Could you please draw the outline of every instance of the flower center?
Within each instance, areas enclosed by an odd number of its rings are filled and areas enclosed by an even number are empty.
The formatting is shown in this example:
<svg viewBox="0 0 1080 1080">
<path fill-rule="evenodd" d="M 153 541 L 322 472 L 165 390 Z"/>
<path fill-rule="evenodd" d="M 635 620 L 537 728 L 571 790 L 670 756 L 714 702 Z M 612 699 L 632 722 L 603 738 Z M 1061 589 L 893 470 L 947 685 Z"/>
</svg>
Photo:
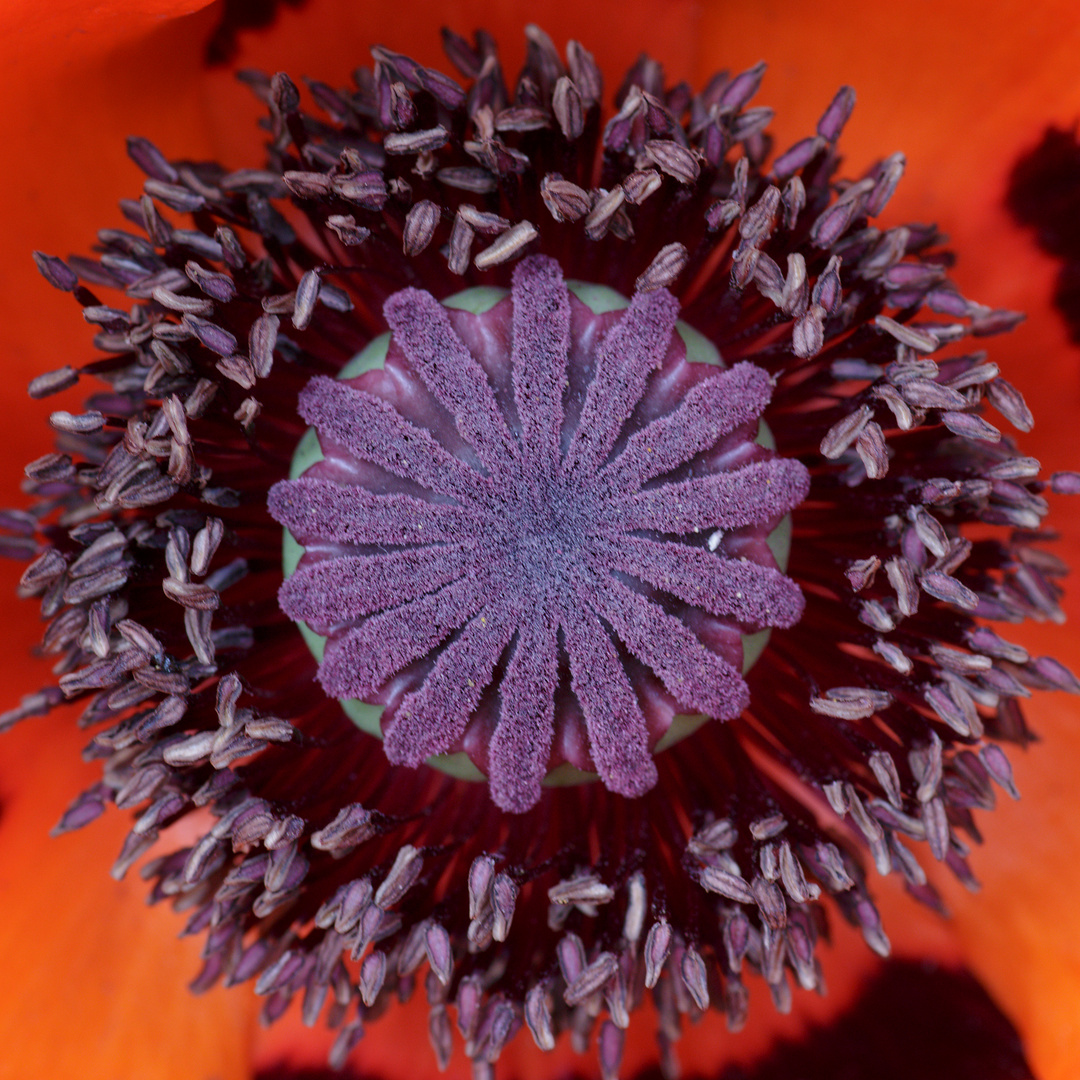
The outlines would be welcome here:
<svg viewBox="0 0 1080 1080">
<path fill-rule="evenodd" d="M 574 497 L 580 494 L 573 486 L 564 485 L 534 497 L 525 491 L 510 510 L 504 534 L 505 547 L 523 591 L 534 604 L 542 604 L 550 592 L 561 606 L 571 602 L 569 592 L 574 567 L 580 563 L 583 555 L 582 539 L 591 533 L 596 524 L 587 501 Z"/>
<path fill-rule="evenodd" d="M 868 885 L 868 862 L 937 911 L 943 906 L 914 843 L 974 888 L 967 857 L 996 787 L 1018 796 L 1002 743 L 1028 744 L 1031 692 L 1080 689 L 1064 665 L 997 636 L 990 623 L 1061 618 L 1061 561 L 1044 547 L 1048 493 L 1080 491 L 1077 473 L 1049 476 L 988 419 L 991 407 L 1022 432 L 1034 422 L 1022 398 L 971 340 L 1012 328 L 1019 316 L 966 300 L 945 273 L 952 260 L 932 225 L 875 226 L 905 168 L 902 154 L 841 179 L 837 143 L 855 96 L 842 87 L 808 136 L 771 158 L 767 108 L 750 108 L 764 65 L 690 91 L 642 55 L 604 114 L 601 72 L 578 42 L 562 58 L 542 30 L 529 26 L 525 69 L 507 86 L 491 35 L 443 40 L 466 85 L 382 47 L 341 91 L 310 81 L 316 116 L 288 76 L 248 76 L 269 107 L 267 170 L 170 160 L 143 138 L 128 145 L 147 182 L 121 209 L 137 230 L 102 229 L 96 258 L 35 256 L 45 278 L 80 304 L 102 356 L 33 379 L 32 397 L 65 391 L 84 374 L 106 380 L 81 413 L 53 412 L 61 446 L 26 467 L 30 508 L 0 516 L 0 548 L 34 555 L 19 588 L 41 598 L 44 652 L 56 656 L 56 679 L 0 717 L 0 728 L 77 699 L 103 774 L 67 809 L 58 831 L 84 826 L 111 804 L 139 811 L 112 872 L 119 877 L 152 849 L 150 898 L 190 912 L 184 933 L 207 933 L 196 989 L 254 979 L 269 1024 L 302 995 L 302 1020 L 339 1029 L 330 1060 L 339 1069 L 367 1027 L 423 978 L 432 1048 L 445 1069 L 459 1032 L 476 1074 L 486 1076 L 522 1023 L 540 1049 L 595 1044 L 604 1076 L 617 1075 L 630 1016 L 651 990 L 665 1072 L 685 1017 L 722 1010 L 733 1032 L 747 1022 L 749 970 L 786 1013 L 794 989 L 823 990 L 816 949 L 831 909 L 885 957 L 891 948 Z M 487 789 L 418 766 L 435 756 L 487 779 Z M 437 298 L 480 281 L 509 286 L 443 301 Z M 790 564 L 769 549 L 793 519 Z M 747 683 L 742 676 L 770 626 L 777 632 Z M 559 266 L 631 294 L 564 281 Z M 319 658 L 318 687 L 291 620 Z M 760 437 L 765 406 L 783 459 Z M 588 774 L 602 783 L 541 789 Z"/>
<path fill-rule="evenodd" d="M 511 294 L 475 289 L 441 306 L 427 293 L 405 289 L 386 303 L 391 337 L 374 342 L 334 380 L 315 379 L 301 397 L 300 410 L 316 431 L 300 444 L 289 481 L 275 489 L 269 507 L 305 550 L 286 537 L 286 582 L 278 599 L 289 616 L 306 624 L 323 686 L 364 729 L 383 734 L 389 759 L 412 767 L 427 759 L 460 775 L 487 776 L 499 806 L 520 811 L 536 803 L 542 782 L 569 782 L 594 774 L 620 794 L 640 795 L 656 781 L 651 754 L 710 718 L 731 719 L 747 705 L 743 635 L 798 621 L 802 594 L 779 572 L 768 536 L 806 492 L 804 467 L 778 458 L 754 440 L 772 387 L 766 374 L 749 363 L 724 372 L 715 349 L 689 330 L 677 332 L 678 303 L 666 291 L 640 292 L 628 303 L 612 291 L 587 286 L 572 295 L 555 261 L 539 256 L 520 265 Z"/>
</svg>

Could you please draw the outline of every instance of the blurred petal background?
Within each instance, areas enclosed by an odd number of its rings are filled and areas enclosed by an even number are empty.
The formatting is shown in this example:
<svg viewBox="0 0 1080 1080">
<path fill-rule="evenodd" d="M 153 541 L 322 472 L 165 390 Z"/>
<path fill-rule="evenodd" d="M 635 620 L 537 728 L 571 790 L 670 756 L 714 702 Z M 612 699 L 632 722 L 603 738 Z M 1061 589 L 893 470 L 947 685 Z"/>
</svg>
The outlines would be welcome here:
<svg viewBox="0 0 1080 1080">
<path fill-rule="evenodd" d="M 860 101 L 842 139 L 849 175 L 897 149 L 906 152 L 909 168 L 884 223 L 936 220 L 961 257 L 953 275 L 964 294 L 994 307 L 1025 310 L 1029 321 L 992 344 L 992 357 L 1026 396 L 1038 421 L 1021 445 L 1049 470 L 1080 467 L 1080 358 L 1050 300 L 1057 266 L 1009 216 L 1002 200 L 1011 168 L 1053 122 L 1069 128 L 1080 115 L 1080 16 L 1071 3 L 818 3 L 639 0 L 366 3 L 320 0 L 280 8 L 272 27 L 241 32 L 232 63 L 208 69 L 203 51 L 224 10 L 195 0 L 65 0 L 48 5 L 8 0 L 0 11 L 0 113 L 5 137 L 0 202 L 5 209 L 0 280 L 5 415 L 0 431 L 0 503 L 17 505 L 23 463 L 49 450 L 48 406 L 25 399 L 25 385 L 32 375 L 88 356 L 91 336 L 65 296 L 48 287 L 33 268 L 29 252 L 84 252 L 98 227 L 121 224 L 117 199 L 137 192 L 142 179 L 123 151 L 127 134 L 146 134 L 171 157 L 215 158 L 232 167 L 261 164 L 258 102 L 233 77 L 237 67 L 258 67 L 342 84 L 376 41 L 440 66 L 439 27 L 488 28 L 501 44 L 508 73 L 523 57 L 522 25 L 536 21 L 560 44 L 577 37 L 597 55 L 610 91 L 643 48 L 663 62 L 670 78 L 700 83 L 715 69 L 771 65 L 758 101 L 777 109 L 771 130 L 782 148 L 809 131 L 839 85 L 853 84 Z M 0 993 L 0 1077 L 244 1078 L 259 1064 L 281 1059 L 321 1064 L 328 1040 L 288 1019 L 267 1033 L 256 1028 L 257 1002 L 246 988 L 191 997 L 185 987 L 198 968 L 196 940 L 176 940 L 180 921 L 164 909 L 146 907 L 136 874 L 119 884 L 107 876 L 126 824 L 115 812 L 88 830 L 52 840 L 46 835 L 73 795 L 95 775 L 78 757 L 85 736 L 61 713 L 24 723 L 0 742 L 0 951 L 7 972 Z M 988 842 L 973 864 L 985 887 L 977 897 L 941 880 L 955 917 L 945 924 L 876 882 L 885 923 L 899 955 L 966 963 L 1021 1031 L 1034 1072 L 1043 1080 L 1070 1080 L 1080 1074 L 1080 825 L 1076 775 L 1080 757 L 1080 709 L 1076 698 L 1040 695 L 1028 715 L 1043 744 L 1011 755 L 1022 800 L 979 818 Z M 762 1006 L 737 1039 L 709 1021 L 683 1039 L 679 1052 L 689 1072 L 754 1060 L 781 1034 L 792 1036 L 850 1004 L 861 980 L 878 962 L 843 926 L 825 959 L 828 999 L 800 999 L 787 1019 Z M 380 1020 L 356 1059 L 375 1075 L 433 1075 L 419 1011 Z M 0 710 L 47 679 L 46 664 L 27 659 L 39 633 L 34 605 L 4 604 Z M 1073 621 L 1065 627 L 1025 627 L 1023 644 L 1080 669 L 1080 612 L 1075 587 L 1065 603 Z M 543 1078 L 574 1066 L 567 1053 L 542 1058 L 521 1038 L 499 1068 Z M 1057 497 L 1050 522 L 1064 534 L 1057 553 L 1080 564 L 1080 506 Z M 651 1031 L 627 1049 L 624 1076 L 651 1059 Z M 0 586 L 11 597 L 20 568 L 3 564 Z"/>
</svg>

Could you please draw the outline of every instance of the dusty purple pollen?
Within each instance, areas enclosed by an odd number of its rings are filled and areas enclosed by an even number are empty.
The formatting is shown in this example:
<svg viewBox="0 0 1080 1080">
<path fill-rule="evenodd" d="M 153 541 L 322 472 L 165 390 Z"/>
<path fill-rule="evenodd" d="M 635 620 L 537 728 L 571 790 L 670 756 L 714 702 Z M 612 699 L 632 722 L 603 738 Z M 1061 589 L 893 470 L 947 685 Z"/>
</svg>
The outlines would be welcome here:
<svg viewBox="0 0 1080 1080">
<path fill-rule="evenodd" d="M 416 767 L 432 756 L 463 749 L 489 778 L 492 798 L 504 810 L 522 812 L 536 803 L 547 771 L 564 761 L 597 773 L 610 791 L 637 797 L 657 783 L 652 750 L 680 711 L 726 721 L 740 714 L 750 699 L 742 673 L 742 633 L 797 623 L 804 609 L 801 591 L 777 567 L 764 538 L 808 494 L 808 470 L 755 444 L 757 422 L 773 391 L 767 372 L 745 361 L 728 370 L 690 361 L 676 327 L 680 305 L 666 289 L 637 293 L 626 310 L 598 316 L 569 292 L 556 260 L 536 255 L 515 268 L 511 295 L 482 316 L 446 308 L 427 292 L 407 288 L 390 297 L 383 310 L 393 335 L 385 366 L 345 382 L 317 376 L 300 395 L 299 412 L 317 430 L 325 460 L 270 491 L 269 510 L 307 548 L 299 567 L 278 593 L 282 610 L 328 640 L 318 679 L 329 696 L 383 705 L 385 752 L 392 763 Z"/>
</svg>

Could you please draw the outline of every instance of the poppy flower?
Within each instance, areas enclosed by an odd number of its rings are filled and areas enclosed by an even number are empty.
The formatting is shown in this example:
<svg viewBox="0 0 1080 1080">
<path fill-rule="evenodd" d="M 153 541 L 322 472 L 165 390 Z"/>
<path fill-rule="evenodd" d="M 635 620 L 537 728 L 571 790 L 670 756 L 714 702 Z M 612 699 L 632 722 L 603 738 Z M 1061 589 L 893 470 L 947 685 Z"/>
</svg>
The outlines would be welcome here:
<svg viewBox="0 0 1080 1080">
<path fill-rule="evenodd" d="M 1080 555 L 1068 468 L 1078 365 L 1052 301 L 1055 264 L 1003 207 L 1009 172 L 1050 123 L 1072 120 L 1080 88 L 1067 83 L 1078 28 L 1062 11 L 896 13 L 837 3 L 775 12 L 724 4 L 554 6 L 479 13 L 416 3 L 402 16 L 314 1 L 238 38 L 239 63 L 317 76 L 303 96 L 288 77 L 246 76 L 269 116 L 260 134 L 228 71 L 206 67 L 207 41 L 220 57 L 242 6 L 133 2 L 40 19 L 19 4 L 8 8 L 9 205 L 32 209 L 8 230 L 5 290 L 12 398 L 48 396 L 59 453 L 23 407 L 10 414 L 9 500 L 27 458 L 37 521 L 9 514 L 7 550 L 34 557 L 22 590 L 42 596 L 56 671 L 9 721 L 54 709 L 5 735 L 3 939 L 13 972 L 3 1012 L 18 1074 L 247 1075 L 350 1061 L 366 1075 L 426 1075 L 438 1063 L 525 1075 L 642 1068 L 836 1070 L 842 1043 L 929 1045 L 941 1066 L 1025 1070 L 1004 1017 L 955 964 L 973 971 L 1024 1035 L 1036 1076 L 1071 1076 L 1079 1059 L 1070 769 L 1074 704 L 1075 640 L 1058 630 L 1060 560 Z M 41 629 L 18 613 L 3 661 L 13 697 L 29 689 L 24 653 Z M 60 820 L 64 833 L 116 803 L 137 810 L 47 843 L 39 830 L 81 789 Z M 449 60 L 435 61 L 436 26 L 474 17 L 497 36 L 445 37 Z M 987 418 L 1032 426 L 1017 383 L 1039 421 L 1016 452 Z M 87 341 L 64 293 L 74 293 L 102 351 L 86 369 Z M 892 951 L 946 965 L 932 973 L 874 961 Z M 754 106 L 762 55 L 773 63 L 768 112 Z M 675 746 L 656 745 L 698 713 L 715 717 Z M 540 787 L 546 773 L 575 769 L 600 781 Z M 1064 539 L 1048 548 L 1039 534 L 1048 499 Z M 140 907 L 143 891 L 182 910 L 183 923 Z M 987 888 L 976 899 L 964 835 L 989 842 L 971 861 Z M 901 223 L 936 217 L 963 256 L 955 268 L 937 228 Z M 952 909 L 948 925 L 892 888 L 897 877 L 927 906 Z M 973 818 L 1016 782 L 1024 802 Z M 472 780 L 419 763 L 449 752 Z M 104 225 L 97 258 L 65 257 Z M 742 670 L 752 633 L 769 632 L 762 656 Z M 1044 623 L 998 638 L 989 620 Z M 341 92 L 372 42 L 378 63 Z M 106 386 L 85 402 L 77 368 Z M 24 248 L 37 262 L 54 293 L 25 272 Z M 968 338 L 993 334 L 991 364 Z M 454 300 L 471 283 L 503 290 Z M 291 576 L 281 589 L 282 525 Z M 81 701 L 83 733 L 62 698 Z"/>
</svg>

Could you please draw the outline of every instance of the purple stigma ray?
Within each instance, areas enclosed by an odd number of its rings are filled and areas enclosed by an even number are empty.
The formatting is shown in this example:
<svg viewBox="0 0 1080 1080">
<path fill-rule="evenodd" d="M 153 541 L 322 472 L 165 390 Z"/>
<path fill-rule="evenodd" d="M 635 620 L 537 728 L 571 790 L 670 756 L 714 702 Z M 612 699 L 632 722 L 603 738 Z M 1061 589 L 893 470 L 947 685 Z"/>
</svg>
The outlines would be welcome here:
<svg viewBox="0 0 1080 1080">
<path fill-rule="evenodd" d="M 406 356 L 427 387 L 451 414 L 460 433 L 476 451 L 483 465 L 491 472 L 504 471 L 517 455 L 517 446 L 507 428 L 483 369 L 453 330 L 446 309 L 428 293 L 414 289 L 406 289 L 392 296 L 384 306 L 384 313 Z"/>
<path fill-rule="evenodd" d="M 391 762 L 415 767 L 431 756 L 446 752 L 461 736 L 485 689 L 490 683 L 495 665 L 511 638 L 517 621 L 506 603 L 497 603 L 474 617 L 450 645 L 439 655 L 434 667 L 418 690 L 406 696 L 396 708 L 388 708 L 383 717 L 386 753 Z"/>
<path fill-rule="evenodd" d="M 764 616 L 763 626 L 788 627 L 795 625 L 802 616 L 805 604 L 800 589 L 778 570 L 746 560 L 720 558 L 703 549 L 659 542 L 646 538 L 631 536 L 621 538 L 619 549 L 610 546 L 601 554 L 590 548 L 590 564 L 597 568 L 603 559 L 618 571 L 631 575 L 683 601 L 715 615 L 732 615 L 741 623 L 751 625 Z"/>
<path fill-rule="evenodd" d="M 559 675 L 557 635 L 548 617 L 540 617 L 520 631 L 517 646 L 507 668 L 501 687 L 501 715 L 489 747 L 489 765 L 493 800 L 502 808 L 512 812 L 525 812 L 539 800 L 542 780 L 546 772 L 554 734 L 555 714 L 555 694 Z"/>
<path fill-rule="evenodd" d="M 448 504 L 436 504 L 404 494 L 376 494 L 355 486 L 346 487 L 326 480 L 305 478 L 291 482 L 280 482 L 271 487 L 268 503 L 271 514 L 303 544 L 316 539 L 347 545 L 399 545 L 453 541 L 477 528 L 481 519 L 466 509 Z"/>
<path fill-rule="evenodd" d="M 747 362 L 741 362 L 732 369 L 704 380 L 691 388 L 676 411 L 655 421 L 631 436 L 621 454 L 600 474 L 619 488 L 634 489 L 651 479 L 673 469 L 713 446 L 720 437 L 755 419 L 770 401 L 772 383 L 765 371 Z"/>
<path fill-rule="evenodd" d="M 555 260 L 536 255 L 515 268 L 511 295 L 482 315 L 447 309 L 428 294 L 409 288 L 389 298 L 384 311 L 393 333 L 385 367 L 410 385 L 408 419 L 386 398 L 385 371 L 372 371 L 346 382 L 315 378 L 301 396 L 300 413 L 318 432 L 325 458 L 299 479 L 274 486 L 269 510 L 308 550 L 278 595 L 281 609 L 328 639 L 318 678 L 329 696 L 381 704 L 385 752 L 392 763 L 415 767 L 434 755 L 465 749 L 489 779 L 493 801 L 506 811 L 523 812 L 539 801 L 546 772 L 563 761 L 593 772 L 616 794 L 640 796 L 657 782 L 652 750 L 680 710 L 722 720 L 736 717 L 748 704 L 740 633 L 797 623 L 804 607 L 801 592 L 764 553 L 748 561 L 743 551 L 765 552 L 764 537 L 808 493 L 807 469 L 753 443 L 772 385 L 766 373 L 746 361 L 727 371 L 689 361 L 676 327 L 679 303 L 665 290 L 637 294 L 626 310 L 596 316 L 570 293 Z M 501 374 L 492 375 L 490 341 L 508 341 Z M 734 531 L 732 551 L 705 542 L 717 529 Z M 590 326 L 591 347 L 575 347 L 571 327 Z"/>
<path fill-rule="evenodd" d="M 370 462 L 401 478 L 413 480 L 436 493 L 475 499 L 484 495 L 485 480 L 451 454 L 427 431 L 405 420 L 387 402 L 334 380 L 319 376 L 311 380 L 300 396 L 298 406 L 300 415 L 323 436 L 341 444 L 342 448 L 355 459 Z"/>
<path fill-rule="evenodd" d="M 613 642 L 583 595 L 574 596 L 576 603 L 564 608 L 562 622 L 572 678 L 572 687 L 584 714 L 596 769 L 605 785 L 617 793 L 632 797 L 642 794 L 656 784 L 657 773 L 648 748 L 646 722 L 641 706 Z"/>
<path fill-rule="evenodd" d="M 462 545 L 445 545 L 402 550 L 375 556 L 348 556 L 320 562 L 300 568 L 281 588 L 281 601 L 312 627 L 322 627 L 376 613 L 403 601 L 418 599 L 437 587 L 448 584 L 464 576 L 473 567 L 467 551 Z"/>
<path fill-rule="evenodd" d="M 652 293 L 638 293 L 618 325 L 605 338 L 598 353 L 595 374 L 589 385 L 585 402 L 564 463 L 564 472 L 595 471 L 606 459 L 631 412 L 643 395 L 647 377 L 662 362 L 678 317 L 679 303 L 665 289 Z"/>
<path fill-rule="evenodd" d="M 512 279 L 516 287 L 513 311 L 513 342 L 511 360 L 515 402 L 520 420 L 525 454 L 553 474 L 559 461 L 563 414 L 562 399 L 570 345 L 570 301 L 559 268 L 554 262 L 544 262 L 533 268 L 518 266 Z"/>
<path fill-rule="evenodd" d="M 624 501 L 622 523 L 625 528 L 680 534 L 693 533 L 708 529 L 737 529 L 765 520 L 781 517 L 802 502 L 809 490 L 809 475 L 799 462 L 785 459 L 775 459 L 747 465 L 731 472 L 695 478 L 635 494 Z"/>
</svg>

